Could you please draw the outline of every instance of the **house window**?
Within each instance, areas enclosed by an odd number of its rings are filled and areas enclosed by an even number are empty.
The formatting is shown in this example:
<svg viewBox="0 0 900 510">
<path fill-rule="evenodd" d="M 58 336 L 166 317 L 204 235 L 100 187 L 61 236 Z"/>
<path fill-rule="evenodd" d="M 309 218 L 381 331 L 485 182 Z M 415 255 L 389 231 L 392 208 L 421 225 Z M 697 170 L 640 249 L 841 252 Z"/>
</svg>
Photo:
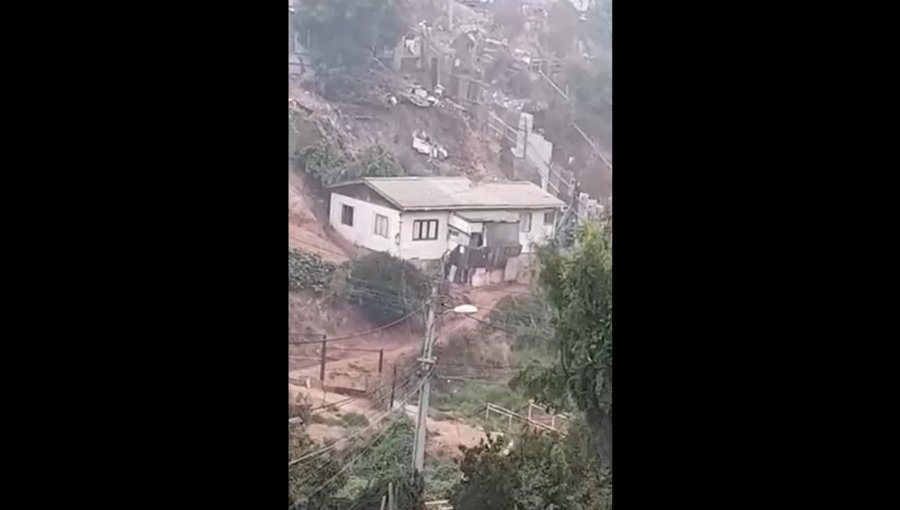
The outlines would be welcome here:
<svg viewBox="0 0 900 510">
<path fill-rule="evenodd" d="M 520 213 L 520 231 L 524 233 L 532 232 L 531 231 L 532 214 L 530 212 L 526 213 Z"/>
<path fill-rule="evenodd" d="M 353 214 L 354 210 L 353 207 L 346 205 L 342 205 L 341 223 L 349 226 L 353 226 Z"/>
<path fill-rule="evenodd" d="M 555 224 L 555 211 L 551 211 L 549 212 L 545 212 L 543 221 L 544 225 L 549 225 L 551 226 Z"/>
<path fill-rule="evenodd" d="M 388 238 L 389 236 L 388 217 L 375 213 L 374 230 L 374 234 L 383 237 Z"/>
<path fill-rule="evenodd" d="M 415 220 L 413 223 L 413 240 L 436 240 L 438 237 L 438 220 Z"/>
</svg>

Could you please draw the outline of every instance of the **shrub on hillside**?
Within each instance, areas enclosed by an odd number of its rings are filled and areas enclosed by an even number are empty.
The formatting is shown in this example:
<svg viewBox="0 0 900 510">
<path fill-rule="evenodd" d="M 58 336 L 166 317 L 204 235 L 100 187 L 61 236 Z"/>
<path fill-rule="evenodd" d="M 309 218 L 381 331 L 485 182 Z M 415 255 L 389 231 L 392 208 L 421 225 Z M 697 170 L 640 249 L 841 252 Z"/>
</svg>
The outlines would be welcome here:
<svg viewBox="0 0 900 510">
<path fill-rule="evenodd" d="M 407 174 L 402 165 L 393 154 L 380 145 L 374 145 L 367 148 L 357 155 L 350 151 L 341 144 L 325 140 L 308 148 L 300 153 L 300 160 L 306 173 L 316 179 L 325 186 L 357 179 L 364 177 L 384 177 L 403 176 Z"/>
<path fill-rule="evenodd" d="M 511 295 L 499 300 L 489 316 L 490 322 L 501 325 L 513 334 L 514 345 L 516 349 L 538 348 L 544 350 L 553 349 L 555 345 L 553 341 L 554 333 L 551 322 L 551 312 L 548 304 L 542 296 L 517 296 Z"/>
<path fill-rule="evenodd" d="M 385 324 L 399 319 L 421 308 L 429 294 L 430 288 L 428 279 L 424 274 L 409 263 L 382 252 L 376 252 L 350 262 L 345 296 L 350 302 L 358 305 L 369 319 L 378 324 Z"/>
<path fill-rule="evenodd" d="M 289 248 L 289 290 L 311 290 L 315 292 L 321 292 L 328 287 L 337 266 L 323 260 L 319 256 Z"/>
</svg>

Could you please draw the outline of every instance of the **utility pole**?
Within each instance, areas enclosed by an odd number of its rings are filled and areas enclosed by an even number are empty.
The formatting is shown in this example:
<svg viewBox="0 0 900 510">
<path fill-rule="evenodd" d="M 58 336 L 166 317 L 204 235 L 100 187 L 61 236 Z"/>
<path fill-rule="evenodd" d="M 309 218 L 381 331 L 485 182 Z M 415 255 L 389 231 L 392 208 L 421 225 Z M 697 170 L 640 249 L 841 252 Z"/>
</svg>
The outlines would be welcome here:
<svg viewBox="0 0 900 510">
<path fill-rule="evenodd" d="M 322 392 L 322 402 L 324 406 L 327 396 L 327 391 L 325 379 L 326 355 L 327 336 L 323 334 L 322 339 L 321 359 L 320 370 L 320 377 Z"/>
<path fill-rule="evenodd" d="M 434 282 L 431 295 L 426 304 L 426 326 L 423 341 L 421 362 L 421 371 L 425 379 L 419 393 L 418 412 L 418 417 L 416 425 L 413 461 L 413 468 L 416 473 L 424 473 L 424 459 L 426 439 L 427 420 L 430 392 L 430 369 L 434 362 L 432 358 L 433 330 L 435 320 L 433 306 L 437 296 L 438 282 Z"/>
<path fill-rule="evenodd" d="M 447 0 L 448 26 L 448 32 L 452 33 L 453 23 L 453 6 L 454 0 Z"/>
<path fill-rule="evenodd" d="M 323 334 L 321 354 L 320 371 L 320 379 L 324 386 L 325 379 L 326 357 L 326 351 L 327 337 Z"/>
</svg>

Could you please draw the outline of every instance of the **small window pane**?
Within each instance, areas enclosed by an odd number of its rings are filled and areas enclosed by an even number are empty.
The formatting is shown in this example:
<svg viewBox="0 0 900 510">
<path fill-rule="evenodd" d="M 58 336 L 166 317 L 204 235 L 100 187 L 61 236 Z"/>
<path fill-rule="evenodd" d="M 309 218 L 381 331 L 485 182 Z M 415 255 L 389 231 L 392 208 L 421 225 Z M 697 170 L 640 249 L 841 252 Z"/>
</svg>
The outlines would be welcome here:
<svg viewBox="0 0 900 510">
<path fill-rule="evenodd" d="M 353 226 L 353 207 L 346 205 L 342 205 L 342 214 L 341 219 L 341 223 L 349 226 Z"/>
<path fill-rule="evenodd" d="M 413 231 L 413 240 L 436 240 L 438 235 L 438 220 L 414 220 Z"/>
<path fill-rule="evenodd" d="M 389 237 L 388 219 L 386 216 L 375 213 L 374 232 L 375 234 L 386 238 Z"/>
</svg>

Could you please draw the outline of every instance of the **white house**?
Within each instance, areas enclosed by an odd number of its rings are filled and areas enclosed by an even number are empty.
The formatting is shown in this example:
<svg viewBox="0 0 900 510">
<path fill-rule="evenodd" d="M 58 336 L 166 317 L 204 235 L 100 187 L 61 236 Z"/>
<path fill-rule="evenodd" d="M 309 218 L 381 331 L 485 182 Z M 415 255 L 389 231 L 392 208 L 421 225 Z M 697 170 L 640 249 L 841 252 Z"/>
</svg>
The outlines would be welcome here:
<svg viewBox="0 0 900 510">
<path fill-rule="evenodd" d="M 336 232 L 355 245 L 378 251 L 384 251 L 422 267 L 443 262 L 446 276 L 455 281 L 477 285 L 489 282 L 514 279 L 520 266 L 528 264 L 529 256 L 537 245 L 546 242 L 555 235 L 555 225 L 563 202 L 530 182 L 503 182 L 475 183 L 464 177 L 398 177 L 394 178 L 366 178 L 329 187 L 330 191 L 330 223 Z"/>
</svg>

